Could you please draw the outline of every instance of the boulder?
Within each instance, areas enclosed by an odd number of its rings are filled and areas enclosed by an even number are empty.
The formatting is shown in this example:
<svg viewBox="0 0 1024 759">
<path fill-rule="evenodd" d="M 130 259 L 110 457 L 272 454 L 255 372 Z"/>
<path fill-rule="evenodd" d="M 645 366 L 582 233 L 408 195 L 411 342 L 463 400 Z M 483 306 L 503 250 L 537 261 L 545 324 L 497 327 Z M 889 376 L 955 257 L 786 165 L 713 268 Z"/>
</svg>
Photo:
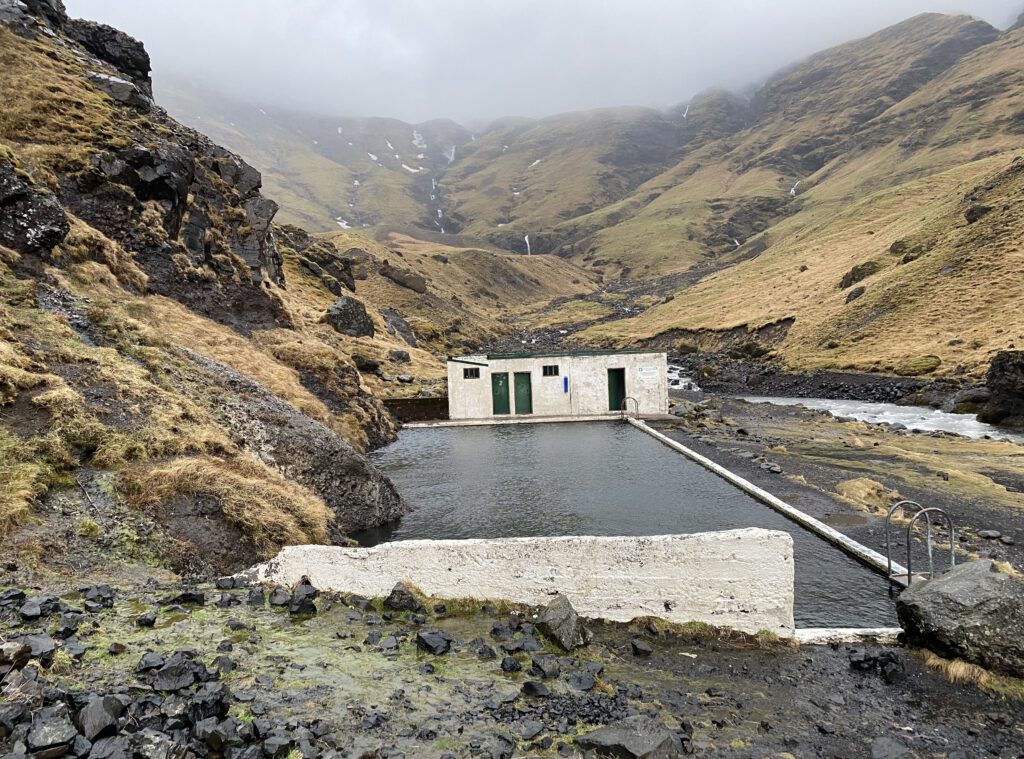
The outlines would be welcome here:
<svg viewBox="0 0 1024 759">
<path fill-rule="evenodd" d="M 964 216 L 968 224 L 972 224 L 976 222 L 992 211 L 992 207 L 984 204 L 974 203 L 967 208 L 964 212 Z"/>
<path fill-rule="evenodd" d="M 425 293 L 427 288 L 427 280 L 422 276 L 406 270 L 392 267 L 388 261 L 384 262 L 378 273 L 396 284 L 411 290 L 419 294 Z"/>
<path fill-rule="evenodd" d="M 275 234 L 281 245 L 295 251 L 297 264 L 318 278 L 323 285 L 336 296 L 344 295 L 344 290 L 355 292 L 355 282 L 352 258 L 340 255 L 336 247 L 331 242 L 310 236 L 305 230 L 289 225 L 283 225 L 275 229 Z"/>
<path fill-rule="evenodd" d="M 849 292 L 846 299 L 845 303 L 850 303 L 864 295 L 867 289 L 863 286 L 858 286 Z"/>
<path fill-rule="evenodd" d="M 26 176 L 20 173 L 13 164 L 4 162 L 0 155 L 0 244 L 23 254 L 46 254 L 63 241 L 70 230 L 70 225 L 61 203 L 51 194 L 35 187 Z"/>
<path fill-rule="evenodd" d="M 328 309 L 324 318 L 326 322 L 338 332 L 353 337 L 373 337 L 375 333 L 373 321 L 367 312 L 364 304 L 360 301 L 348 296 L 340 296 Z"/>
<path fill-rule="evenodd" d="M 576 738 L 576 744 L 585 750 L 594 750 L 599 756 L 616 757 L 623 759 L 671 759 L 684 756 L 683 746 L 679 737 L 658 720 L 642 715 L 635 715 Z"/>
<path fill-rule="evenodd" d="M 420 650 L 435 655 L 442 655 L 449 652 L 451 644 L 454 640 L 451 636 L 444 632 L 439 630 L 425 630 L 418 633 L 415 639 L 416 647 Z"/>
<path fill-rule="evenodd" d="M 985 386 L 972 386 L 956 392 L 944 405 L 943 409 L 955 413 L 976 413 L 986 405 L 991 399 L 991 391 Z"/>
<path fill-rule="evenodd" d="M 407 350 L 395 349 L 390 351 L 389 352 L 389 358 L 396 363 L 407 363 L 411 361 L 411 355 Z"/>
<path fill-rule="evenodd" d="M 379 313 L 383 317 L 388 333 L 399 337 L 411 347 L 418 347 L 418 343 L 416 337 L 407 321 L 395 310 L 388 308 L 380 308 Z"/>
<path fill-rule="evenodd" d="M 998 571 L 991 560 L 980 560 L 961 565 L 931 580 L 914 584 L 902 593 L 897 602 L 897 614 L 909 643 L 928 648 L 941 656 L 963 659 L 997 672 L 1017 677 L 1024 677 L 1024 639 L 1020 635 L 1020 625 L 1024 615 L 1024 582 Z"/>
<path fill-rule="evenodd" d="M 544 609 L 541 613 L 537 624 L 541 632 L 550 639 L 559 644 L 564 650 L 568 651 L 587 644 L 591 638 L 590 632 L 586 630 L 568 598 L 559 593 Z"/>
<path fill-rule="evenodd" d="M 996 424 L 1004 424 L 1016 426 L 1024 426 L 1024 351 L 1001 351 L 994 356 L 987 371 L 986 384 L 991 396 L 978 416 L 981 421 Z"/>
</svg>

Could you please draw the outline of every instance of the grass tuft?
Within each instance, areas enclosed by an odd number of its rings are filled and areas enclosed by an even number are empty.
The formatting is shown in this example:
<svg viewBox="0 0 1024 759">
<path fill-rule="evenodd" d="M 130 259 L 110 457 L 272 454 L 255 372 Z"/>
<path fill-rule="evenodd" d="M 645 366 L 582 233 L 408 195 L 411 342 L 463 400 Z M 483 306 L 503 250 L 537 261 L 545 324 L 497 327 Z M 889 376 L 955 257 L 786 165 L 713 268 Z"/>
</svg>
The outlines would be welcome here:
<svg viewBox="0 0 1024 759">
<path fill-rule="evenodd" d="M 284 478 L 253 457 L 242 456 L 229 460 L 200 455 L 175 459 L 155 465 L 128 468 L 119 475 L 116 487 L 128 504 L 136 508 L 151 510 L 178 497 L 211 499 L 218 505 L 227 521 L 242 531 L 264 555 L 269 556 L 285 545 L 306 544 L 323 544 L 329 542 L 329 529 L 333 516 L 322 500 L 299 485 Z"/>
</svg>

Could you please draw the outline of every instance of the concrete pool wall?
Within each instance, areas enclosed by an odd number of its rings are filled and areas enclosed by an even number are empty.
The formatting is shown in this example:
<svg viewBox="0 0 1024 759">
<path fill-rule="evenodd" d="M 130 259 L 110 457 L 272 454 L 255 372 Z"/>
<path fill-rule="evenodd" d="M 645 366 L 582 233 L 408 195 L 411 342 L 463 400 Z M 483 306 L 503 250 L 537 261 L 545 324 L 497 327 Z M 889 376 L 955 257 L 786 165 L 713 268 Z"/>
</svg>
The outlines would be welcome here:
<svg viewBox="0 0 1024 759">
<path fill-rule="evenodd" d="M 749 528 L 696 534 L 628 537 L 554 537 L 399 541 L 362 549 L 313 545 L 286 547 L 273 559 L 252 569 L 256 580 L 292 585 L 307 575 L 318 588 L 375 597 L 387 596 L 396 582 L 407 581 L 429 595 L 444 598 L 464 597 L 544 606 L 556 592 L 567 596 L 581 615 L 621 622 L 652 615 L 677 623 L 697 621 L 750 633 L 767 630 L 788 638 L 794 631 L 794 553 L 792 536 L 782 531 Z"/>
</svg>

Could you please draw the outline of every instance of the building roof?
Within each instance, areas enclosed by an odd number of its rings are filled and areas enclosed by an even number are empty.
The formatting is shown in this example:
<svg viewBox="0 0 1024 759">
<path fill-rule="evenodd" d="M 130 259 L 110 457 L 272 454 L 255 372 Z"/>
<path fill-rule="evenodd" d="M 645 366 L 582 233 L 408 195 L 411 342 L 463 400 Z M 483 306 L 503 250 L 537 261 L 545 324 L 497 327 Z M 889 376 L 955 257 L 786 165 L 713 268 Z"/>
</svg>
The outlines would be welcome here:
<svg viewBox="0 0 1024 759">
<path fill-rule="evenodd" d="M 529 352 L 474 354 L 463 356 L 449 356 L 447 361 L 462 362 L 484 359 L 491 360 L 501 360 L 539 358 L 586 357 L 623 355 L 660 354 L 666 352 L 653 350 L 633 349 L 631 350 L 589 350 Z"/>
</svg>

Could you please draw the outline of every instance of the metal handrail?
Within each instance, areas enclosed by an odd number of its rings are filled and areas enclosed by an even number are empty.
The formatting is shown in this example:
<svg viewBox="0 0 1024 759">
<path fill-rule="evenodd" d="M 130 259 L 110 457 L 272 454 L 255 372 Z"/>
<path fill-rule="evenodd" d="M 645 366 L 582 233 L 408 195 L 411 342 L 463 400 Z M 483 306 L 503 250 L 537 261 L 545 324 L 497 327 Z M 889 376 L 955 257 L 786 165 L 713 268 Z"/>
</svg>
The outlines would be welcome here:
<svg viewBox="0 0 1024 759">
<path fill-rule="evenodd" d="M 902 500 L 893 505 L 888 511 L 885 522 L 885 543 L 887 562 L 887 578 L 892 578 L 892 565 L 890 539 L 890 526 L 892 517 L 898 508 L 905 511 L 908 506 L 916 506 L 919 512 L 923 507 L 919 503 L 909 500 Z"/>
<path fill-rule="evenodd" d="M 929 563 L 929 579 L 934 578 L 934 565 L 932 548 L 931 521 L 932 514 L 944 519 L 949 530 L 950 548 L 950 569 L 955 568 L 955 529 L 949 516 L 944 509 L 935 506 L 919 510 L 911 519 L 907 527 L 907 583 L 909 587 L 912 583 L 913 578 L 912 563 L 912 546 L 911 542 L 913 525 L 920 516 L 925 515 L 928 528 L 926 541 Z"/>
<path fill-rule="evenodd" d="M 628 404 L 631 400 L 635 407 L 635 417 L 638 421 L 640 418 L 639 403 L 637 399 L 632 397 L 625 397 L 620 406 L 620 418 L 623 422 L 627 419 L 628 413 Z"/>
</svg>

